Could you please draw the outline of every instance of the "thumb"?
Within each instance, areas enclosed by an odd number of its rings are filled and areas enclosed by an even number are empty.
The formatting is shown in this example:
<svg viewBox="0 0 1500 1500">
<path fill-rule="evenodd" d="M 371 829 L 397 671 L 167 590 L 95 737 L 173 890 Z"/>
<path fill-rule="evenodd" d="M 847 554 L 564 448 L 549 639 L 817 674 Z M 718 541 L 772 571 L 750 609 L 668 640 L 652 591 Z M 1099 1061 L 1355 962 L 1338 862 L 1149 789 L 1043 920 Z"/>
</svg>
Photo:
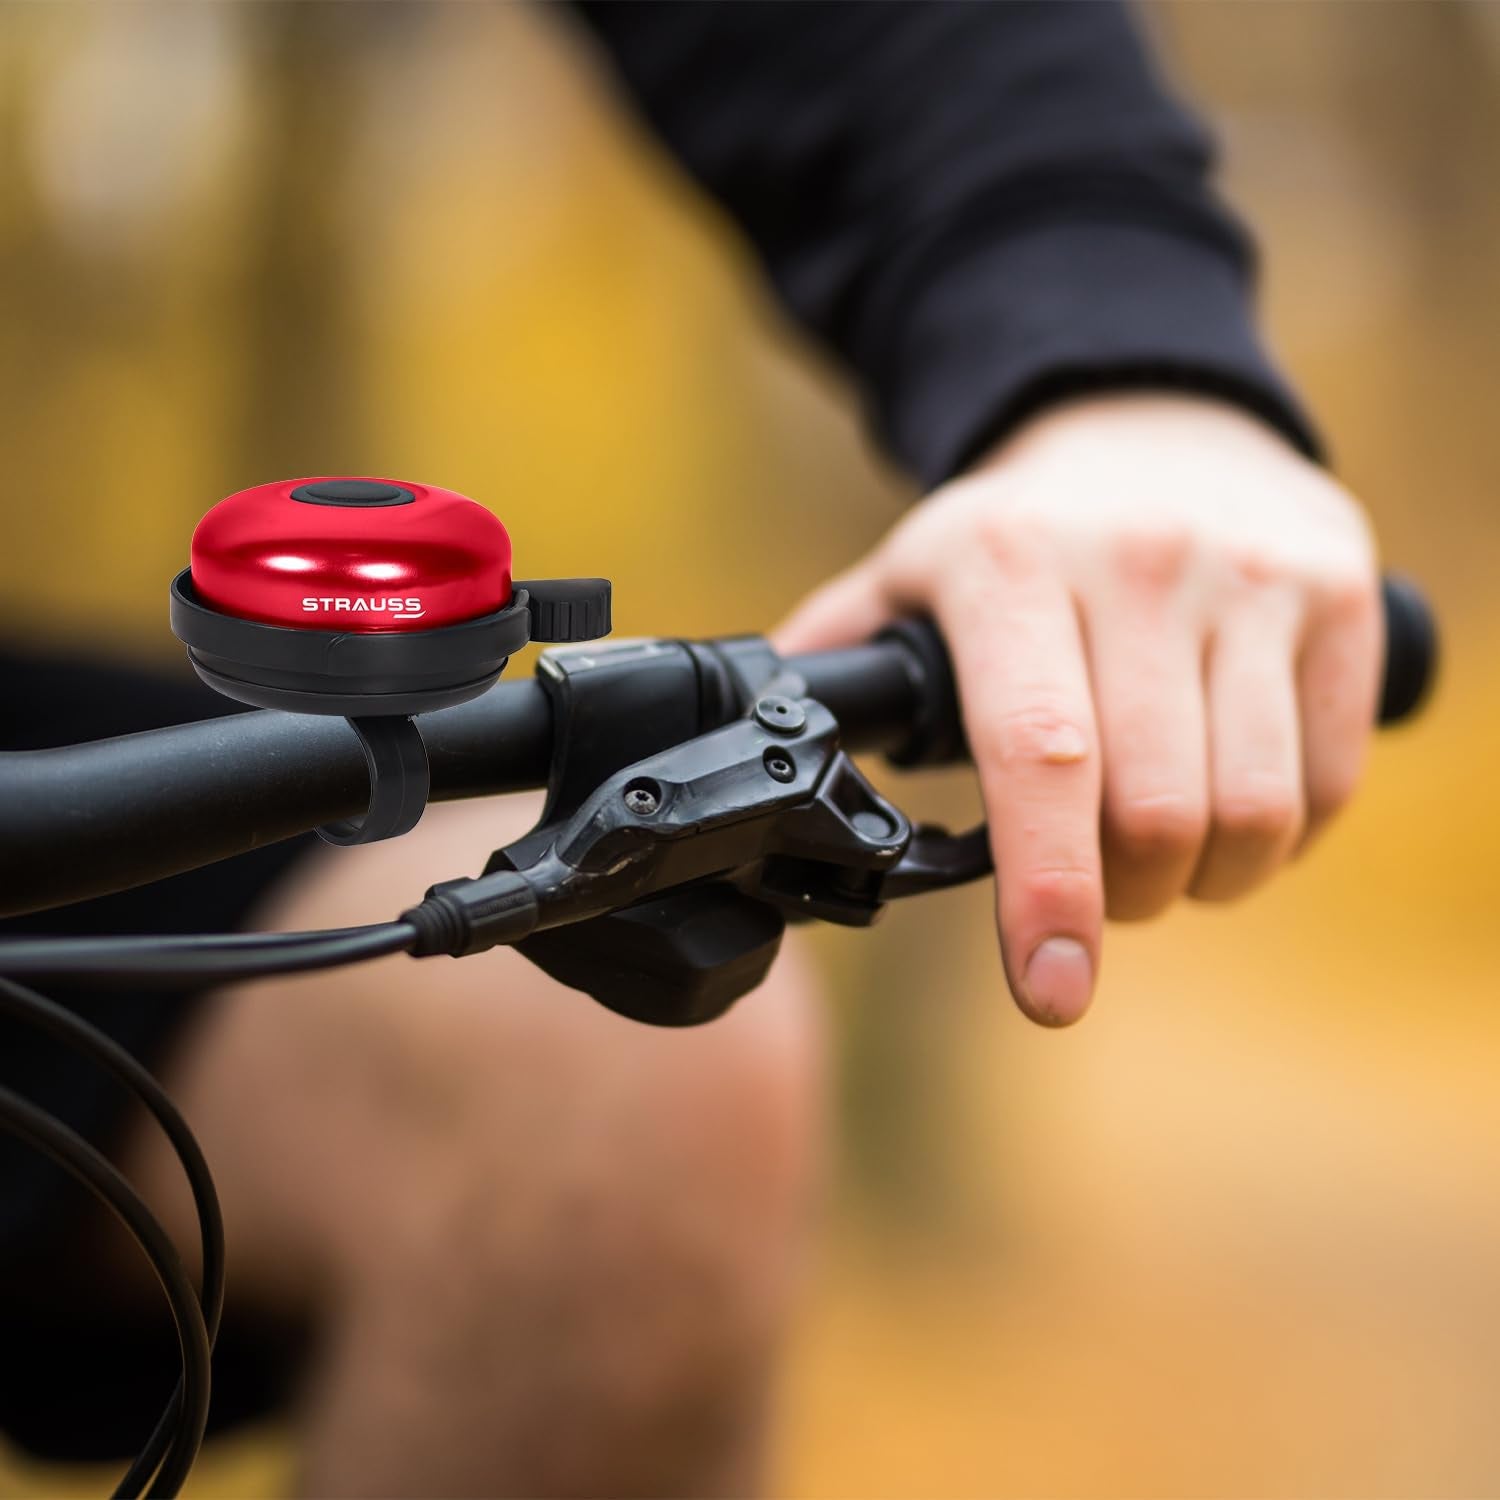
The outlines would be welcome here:
<svg viewBox="0 0 1500 1500">
<path fill-rule="evenodd" d="M 774 647 L 782 655 L 836 648 L 866 641 L 899 613 L 872 561 L 867 559 L 839 574 L 808 595 L 769 635 Z"/>
</svg>

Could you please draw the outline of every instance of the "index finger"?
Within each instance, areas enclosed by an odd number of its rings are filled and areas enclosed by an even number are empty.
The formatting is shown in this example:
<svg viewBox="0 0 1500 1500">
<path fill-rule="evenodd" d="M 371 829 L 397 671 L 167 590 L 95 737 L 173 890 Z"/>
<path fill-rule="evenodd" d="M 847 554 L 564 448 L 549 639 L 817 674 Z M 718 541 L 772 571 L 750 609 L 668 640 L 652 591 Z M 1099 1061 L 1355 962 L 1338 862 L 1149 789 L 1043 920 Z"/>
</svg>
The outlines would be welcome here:
<svg viewBox="0 0 1500 1500">
<path fill-rule="evenodd" d="M 1002 951 L 1012 991 L 1030 1018 L 1054 1027 L 1073 1023 L 1089 1005 L 1098 968 L 1104 906 L 1099 827 L 1101 795 L 1100 749 L 1084 643 L 1071 595 L 1049 569 L 999 571 L 975 566 L 943 592 L 937 612 L 954 664 L 969 742 L 980 780 L 997 876 L 997 909 Z"/>
</svg>

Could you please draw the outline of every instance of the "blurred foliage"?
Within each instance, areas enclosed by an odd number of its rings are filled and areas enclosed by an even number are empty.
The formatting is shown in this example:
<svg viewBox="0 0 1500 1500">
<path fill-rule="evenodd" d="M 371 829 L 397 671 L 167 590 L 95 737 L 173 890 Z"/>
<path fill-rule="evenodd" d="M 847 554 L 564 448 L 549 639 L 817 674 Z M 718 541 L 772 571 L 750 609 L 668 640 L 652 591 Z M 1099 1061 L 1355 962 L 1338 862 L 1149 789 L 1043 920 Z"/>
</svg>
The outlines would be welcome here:
<svg viewBox="0 0 1500 1500">
<path fill-rule="evenodd" d="M 1363 800 L 1297 869 L 1252 903 L 1112 933 L 1097 1013 L 1067 1036 L 1028 1029 L 1005 1003 L 983 891 L 899 911 L 871 938 L 822 935 L 843 1032 L 841 1170 L 824 1252 L 785 1384 L 776 1487 L 785 1494 L 1480 1494 L 1500 1490 L 1500 1029 L 1494 854 L 1500 839 L 1500 612 L 1495 475 L 1500 472 L 1500 6 L 1155 6 L 1146 12 L 1176 78 L 1221 127 L 1231 195 L 1262 234 L 1274 340 L 1322 419 L 1343 472 L 1372 508 L 1389 557 L 1429 583 L 1447 627 L 1444 689 L 1426 721 L 1378 746 Z M 848 394 L 769 307 L 737 243 L 624 115 L 559 11 L 449 5 L 230 6 L 123 4 L 0 8 L 0 407 L 6 475 L 0 614 L 7 640 L 69 640 L 175 663 L 164 592 L 198 514 L 232 488 L 301 472 L 407 473 L 476 495 L 506 519 L 524 572 L 610 572 L 625 633 L 715 633 L 762 626 L 881 533 L 907 495 L 865 447 Z M 282 1449 L 262 1442 L 210 1454 L 198 1494 L 256 1494 L 288 1472 Z M 954 816 L 970 799 L 965 776 L 914 794 Z"/>
</svg>

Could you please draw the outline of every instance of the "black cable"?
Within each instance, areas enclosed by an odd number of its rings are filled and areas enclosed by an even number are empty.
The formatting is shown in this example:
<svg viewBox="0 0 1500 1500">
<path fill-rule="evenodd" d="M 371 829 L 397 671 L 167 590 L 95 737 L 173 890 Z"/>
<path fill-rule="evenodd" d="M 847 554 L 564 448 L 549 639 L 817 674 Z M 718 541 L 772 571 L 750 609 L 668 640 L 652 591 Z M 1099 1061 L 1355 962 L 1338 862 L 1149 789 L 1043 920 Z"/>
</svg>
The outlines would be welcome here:
<svg viewBox="0 0 1500 1500">
<path fill-rule="evenodd" d="M 102 1066 L 133 1094 L 157 1120 L 176 1153 L 191 1189 L 199 1223 L 202 1259 L 201 1300 L 210 1346 L 215 1344 L 221 1319 L 225 1292 L 225 1247 L 222 1217 L 209 1167 L 188 1125 L 153 1075 L 117 1042 L 64 1007 L 12 981 L 0 977 L 0 1014 L 33 1026 Z M 114 1491 L 113 1500 L 135 1500 L 158 1468 L 169 1446 L 182 1405 L 183 1387 L 180 1379 L 170 1402 L 148 1440 Z"/>
<path fill-rule="evenodd" d="M 0 1127 L 23 1139 L 76 1178 L 120 1218 L 145 1253 L 169 1299 L 182 1353 L 183 1371 L 154 1430 L 113 1493 L 113 1500 L 136 1500 L 145 1485 L 148 1496 L 176 1495 L 195 1459 L 206 1427 L 211 1353 L 221 1320 L 224 1296 L 224 1245 L 222 1219 L 208 1166 L 188 1126 L 151 1074 L 123 1048 L 72 1013 L 8 978 L 0 977 L 0 1013 L 31 1022 L 99 1063 L 136 1094 L 162 1126 L 182 1163 L 197 1207 L 203 1251 L 203 1290 L 197 1298 L 165 1231 L 123 1177 L 75 1132 L 13 1092 L 0 1088 Z M 46 975 L 89 979 L 101 984 L 143 982 L 185 987 L 350 964 L 418 947 L 419 931 L 409 920 L 367 926 L 292 933 L 181 935 L 169 937 L 25 938 L 0 942 L 0 975 Z"/>
<path fill-rule="evenodd" d="M 11 1090 L 0 1087 L 0 1128 L 33 1147 L 75 1179 L 114 1213 L 143 1250 L 166 1295 L 177 1331 L 182 1360 L 181 1404 L 174 1416 L 169 1406 L 173 1436 L 148 1494 L 152 1497 L 170 1497 L 178 1494 L 201 1445 L 207 1419 L 210 1394 L 210 1342 L 203 1309 L 180 1258 L 165 1231 L 127 1181 L 93 1146 L 46 1112 Z"/>
<path fill-rule="evenodd" d="M 83 978 L 102 984 L 134 984 L 144 982 L 171 987 L 195 987 L 208 982 L 227 982 L 341 966 L 409 950 L 418 936 L 413 926 L 404 920 L 366 926 L 309 932 L 76 938 L 20 938 L 0 942 L 0 974 L 27 977 Z"/>
<path fill-rule="evenodd" d="M 270 932 L 247 932 L 243 931 L 173 934 L 127 935 L 100 935 L 57 940 L 85 950 L 96 945 L 126 948 L 148 948 L 173 952 L 219 952 L 261 946 L 271 939 L 278 942 L 333 939 L 365 934 L 382 924 L 362 924 L 343 928 Z"/>
<path fill-rule="evenodd" d="M 210 1361 L 224 1302 L 224 1246 L 222 1218 L 208 1167 L 189 1128 L 154 1078 L 134 1057 L 82 1019 L 8 977 L 0 977 L 0 1014 L 30 1022 L 103 1066 L 137 1096 L 163 1127 L 188 1178 L 198 1212 L 203 1258 L 203 1290 L 197 1299 L 166 1232 L 118 1172 L 74 1131 L 11 1091 L 0 1089 L 0 1128 L 16 1134 L 80 1181 L 121 1219 L 148 1257 L 169 1299 L 182 1353 L 183 1370 L 164 1411 L 115 1490 L 112 1500 L 177 1494 L 196 1457 L 206 1428 Z M 520 939 L 536 924 L 537 900 L 529 885 L 512 872 L 473 880 L 453 881 L 394 922 L 303 932 L 10 939 L 0 943 L 0 976 L 46 976 L 88 980 L 98 985 L 147 983 L 184 988 L 346 965 L 396 953 L 465 953 Z"/>
</svg>

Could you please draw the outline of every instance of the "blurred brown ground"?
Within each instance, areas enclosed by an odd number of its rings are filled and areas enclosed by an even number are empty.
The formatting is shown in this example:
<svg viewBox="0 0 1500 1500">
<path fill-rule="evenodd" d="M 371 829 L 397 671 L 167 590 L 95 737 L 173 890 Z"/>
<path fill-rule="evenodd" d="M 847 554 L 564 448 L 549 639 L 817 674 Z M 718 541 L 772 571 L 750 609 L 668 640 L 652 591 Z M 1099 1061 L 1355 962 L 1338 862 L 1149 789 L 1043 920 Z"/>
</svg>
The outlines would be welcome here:
<svg viewBox="0 0 1500 1500">
<path fill-rule="evenodd" d="M 1323 421 L 1344 474 L 1373 509 L 1389 560 L 1423 577 L 1444 615 L 1447 657 L 1442 692 L 1423 724 L 1381 742 L 1360 804 L 1301 866 L 1251 903 L 1112 934 L 1096 1014 L 1065 1036 L 1028 1029 L 1004 1000 L 983 891 L 898 911 L 875 936 L 823 935 L 842 1035 L 840 1168 L 823 1247 L 784 1388 L 774 1488 L 784 1496 L 1500 1494 L 1500 799 L 1500 312 L 1500 6 L 1453 5 L 1150 6 L 1178 80 L 1220 124 L 1233 196 L 1263 234 L 1274 339 Z M 559 16 L 516 7 L 81 5 L 0 8 L 0 448 L 6 472 L 0 623 L 7 639 L 77 640 L 174 663 L 163 593 L 200 511 L 232 488 L 304 471 L 407 472 L 475 494 L 505 517 L 525 571 L 612 573 L 624 633 L 718 633 L 761 626 L 881 533 L 907 496 L 867 453 L 848 399 L 769 310 L 738 248 L 613 106 Z M 190 1491 L 201 1496 L 276 1493 L 290 1481 L 292 1454 L 274 1432 L 212 1449 Z M 0 1464 L 0 1494 L 101 1489 L 105 1475 L 48 1473 Z M 970 799 L 961 776 L 915 796 L 956 815 Z"/>
</svg>

